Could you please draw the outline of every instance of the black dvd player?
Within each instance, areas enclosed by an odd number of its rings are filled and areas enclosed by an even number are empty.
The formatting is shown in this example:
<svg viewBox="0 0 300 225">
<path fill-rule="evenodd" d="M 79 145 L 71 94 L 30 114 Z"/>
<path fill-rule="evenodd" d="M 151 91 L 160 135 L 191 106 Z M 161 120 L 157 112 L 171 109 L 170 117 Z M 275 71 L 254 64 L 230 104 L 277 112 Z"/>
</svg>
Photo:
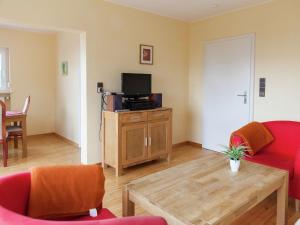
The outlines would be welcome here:
<svg viewBox="0 0 300 225">
<path fill-rule="evenodd" d="M 137 99 L 131 100 L 133 99 L 129 99 L 124 102 L 124 108 L 132 111 L 141 110 L 153 109 L 155 108 L 155 104 L 151 100 L 147 99 Z"/>
</svg>

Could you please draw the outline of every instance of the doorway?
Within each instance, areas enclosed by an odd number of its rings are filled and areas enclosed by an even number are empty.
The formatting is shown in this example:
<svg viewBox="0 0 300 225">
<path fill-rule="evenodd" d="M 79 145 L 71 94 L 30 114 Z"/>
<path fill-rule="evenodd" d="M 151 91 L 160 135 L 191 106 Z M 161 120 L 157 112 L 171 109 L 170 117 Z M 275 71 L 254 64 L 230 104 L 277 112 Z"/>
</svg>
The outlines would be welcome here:
<svg viewBox="0 0 300 225">
<path fill-rule="evenodd" d="M 233 131 L 243 126 L 253 119 L 253 103 L 254 75 L 255 35 L 246 35 L 237 37 L 218 40 L 207 42 L 204 47 L 204 63 L 202 92 L 203 100 L 202 129 L 202 136 L 203 148 L 216 151 L 224 151 L 223 145 L 228 146 L 230 135 Z"/>
<path fill-rule="evenodd" d="M 17 111 L 21 107 L 26 96 L 30 95 L 32 99 L 28 116 L 27 124 L 28 136 L 46 135 L 50 136 L 54 134 L 78 149 L 77 153 L 81 156 L 81 163 L 87 163 L 87 153 L 86 142 L 87 135 L 86 122 L 87 120 L 86 109 L 86 36 L 85 31 L 55 28 L 53 27 L 41 27 L 33 25 L 8 23 L 7 21 L 0 21 L 1 41 L 1 47 L 7 47 L 9 50 L 9 57 L 10 61 L 9 66 L 11 72 L 9 78 L 11 89 L 7 90 L 11 100 L 11 111 Z M 16 159 L 14 162 L 21 164 L 24 160 L 12 156 L 11 159 Z"/>
</svg>

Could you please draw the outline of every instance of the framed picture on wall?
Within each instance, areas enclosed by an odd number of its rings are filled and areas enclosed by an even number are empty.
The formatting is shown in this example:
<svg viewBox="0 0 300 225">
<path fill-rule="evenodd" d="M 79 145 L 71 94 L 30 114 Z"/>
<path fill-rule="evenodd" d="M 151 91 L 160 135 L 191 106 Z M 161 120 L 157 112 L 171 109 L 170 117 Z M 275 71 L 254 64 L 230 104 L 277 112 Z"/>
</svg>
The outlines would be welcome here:
<svg viewBox="0 0 300 225">
<path fill-rule="evenodd" d="M 153 49 L 154 47 L 150 45 L 145 45 L 141 44 L 140 47 L 140 64 L 153 65 Z"/>
</svg>

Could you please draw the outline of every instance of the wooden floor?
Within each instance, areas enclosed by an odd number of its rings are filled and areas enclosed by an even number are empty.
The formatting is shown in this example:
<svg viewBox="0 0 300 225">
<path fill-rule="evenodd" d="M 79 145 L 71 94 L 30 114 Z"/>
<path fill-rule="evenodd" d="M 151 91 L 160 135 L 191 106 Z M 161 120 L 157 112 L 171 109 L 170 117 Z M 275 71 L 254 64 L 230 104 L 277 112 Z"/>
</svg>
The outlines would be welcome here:
<svg viewBox="0 0 300 225">
<path fill-rule="evenodd" d="M 30 167 L 44 165 L 71 164 L 76 164 L 80 162 L 80 154 L 78 149 L 54 135 L 42 135 L 40 136 L 30 137 L 28 141 L 28 157 L 25 159 L 21 159 L 21 150 L 10 150 L 9 159 L 9 168 L 0 168 L 0 175 L 4 175 L 22 171 L 28 171 Z M 108 208 L 118 216 L 121 216 L 121 191 L 122 185 L 132 180 L 154 172 L 162 170 L 200 157 L 204 154 L 218 154 L 200 149 L 195 147 L 186 145 L 175 149 L 170 164 L 163 160 L 156 161 L 152 163 L 148 163 L 125 170 L 126 174 L 118 179 L 114 175 L 114 170 L 111 168 L 105 169 L 106 183 L 106 192 L 104 200 L 104 207 Z M 275 225 L 276 211 L 276 195 L 274 194 L 236 221 L 233 225 Z M 300 213 L 296 213 L 294 207 L 293 200 L 290 198 L 289 211 L 289 221 L 288 225 L 293 225 L 298 218 L 300 218 Z M 148 215 L 137 205 L 136 214 L 141 215 Z"/>
<path fill-rule="evenodd" d="M 10 174 L 16 172 L 24 171 L 28 171 L 32 167 L 37 166 L 50 165 L 65 164 L 69 164 L 80 163 L 80 153 L 78 149 L 62 140 L 62 139 L 55 135 L 51 134 L 47 135 L 29 136 L 28 139 L 28 156 L 23 159 L 22 156 L 21 144 L 19 144 L 19 149 L 13 149 L 13 143 L 10 143 L 9 149 L 8 166 L 7 168 L 3 168 L 2 155 L 2 149 L 0 154 L 1 159 L 0 166 L 0 175 Z"/>
</svg>

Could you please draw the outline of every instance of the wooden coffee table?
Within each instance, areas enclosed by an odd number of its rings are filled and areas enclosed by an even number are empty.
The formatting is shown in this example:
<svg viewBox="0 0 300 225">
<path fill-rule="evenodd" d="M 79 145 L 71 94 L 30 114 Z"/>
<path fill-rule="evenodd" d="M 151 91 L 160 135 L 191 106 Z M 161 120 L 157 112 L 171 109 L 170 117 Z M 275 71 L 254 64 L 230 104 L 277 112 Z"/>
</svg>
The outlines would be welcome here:
<svg viewBox="0 0 300 225">
<path fill-rule="evenodd" d="M 241 162 L 241 170 L 235 174 L 230 172 L 228 160 L 223 155 L 212 153 L 204 156 L 197 160 L 186 163 L 133 181 L 124 187 L 123 194 L 123 216 L 130 216 L 134 215 L 135 203 L 152 214 L 164 217 L 170 225 L 228 225 L 274 192 L 277 191 L 277 225 L 285 225 L 287 216 L 288 190 L 288 172 L 281 170 L 245 161 Z"/>
</svg>

